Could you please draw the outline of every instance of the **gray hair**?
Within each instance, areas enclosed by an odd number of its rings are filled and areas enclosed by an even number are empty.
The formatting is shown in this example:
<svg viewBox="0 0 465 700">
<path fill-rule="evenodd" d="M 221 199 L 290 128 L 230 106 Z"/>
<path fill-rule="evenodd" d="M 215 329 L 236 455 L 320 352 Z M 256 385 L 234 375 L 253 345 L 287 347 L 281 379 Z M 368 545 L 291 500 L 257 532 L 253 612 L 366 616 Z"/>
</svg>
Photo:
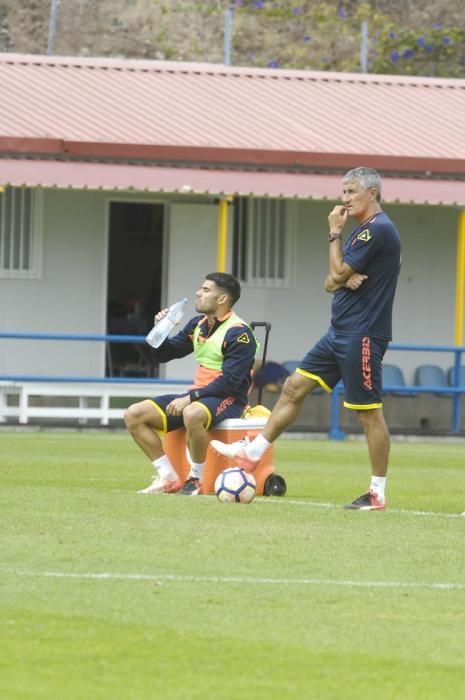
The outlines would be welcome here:
<svg viewBox="0 0 465 700">
<path fill-rule="evenodd" d="M 349 171 L 343 176 L 342 181 L 343 185 L 356 181 L 360 182 L 364 190 L 368 190 L 372 188 L 377 188 L 377 194 L 376 198 L 379 203 L 381 196 L 381 178 L 378 172 L 372 168 L 364 167 L 358 167 Z"/>
</svg>

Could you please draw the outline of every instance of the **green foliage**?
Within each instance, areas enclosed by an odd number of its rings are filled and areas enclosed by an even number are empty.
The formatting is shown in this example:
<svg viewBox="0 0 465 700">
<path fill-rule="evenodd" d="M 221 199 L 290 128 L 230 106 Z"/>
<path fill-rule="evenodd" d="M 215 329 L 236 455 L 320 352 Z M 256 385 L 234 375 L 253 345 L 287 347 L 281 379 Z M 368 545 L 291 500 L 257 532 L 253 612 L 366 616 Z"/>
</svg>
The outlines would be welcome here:
<svg viewBox="0 0 465 700">
<path fill-rule="evenodd" d="M 421 27 L 414 30 L 393 24 L 389 24 L 373 41 L 371 55 L 371 72 L 398 74 L 465 78 L 465 29 L 461 28 L 436 26 L 432 27 Z"/>
<path fill-rule="evenodd" d="M 434 76 L 465 77 L 465 3 L 461 0 L 424 0 L 420 3 L 403 0 L 110 0 L 90 1 L 60 0 L 55 47 L 56 54 L 69 55 L 119 56 L 136 58 L 223 63 L 225 16 L 226 8 L 232 8 L 232 61 L 234 65 L 247 66 L 360 72 L 361 23 L 368 22 L 368 71 L 374 73 L 402 73 Z M 0 47 L 14 46 L 16 52 L 43 53 L 47 44 L 50 0 L 25 0 L 21 3 L 6 0 L 7 13 Z"/>
<path fill-rule="evenodd" d="M 296 0 L 236 0 L 232 2 L 197 2 L 191 1 L 164 6 L 164 18 L 179 35 L 175 40 L 173 30 L 162 37 L 158 33 L 156 46 L 164 53 L 178 59 L 221 61 L 223 52 L 223 27 L 224 13 L 228 5 L 233 11 L 232 64 L 262 67 L 323 70 L 358 72 L 361 68 L 360 49 L 362 22 L 368 22 L 368 71 L 374 73 L 399 73 L 436 76 L 465 77 L 465 30 L 456 26 L 420 25 L 399 14 L 398 3 L 351 2 L 343 3 L 326 1 Z M 376 10 L 377 5 L 383 6 L 383 10 Z"/>
</svg>

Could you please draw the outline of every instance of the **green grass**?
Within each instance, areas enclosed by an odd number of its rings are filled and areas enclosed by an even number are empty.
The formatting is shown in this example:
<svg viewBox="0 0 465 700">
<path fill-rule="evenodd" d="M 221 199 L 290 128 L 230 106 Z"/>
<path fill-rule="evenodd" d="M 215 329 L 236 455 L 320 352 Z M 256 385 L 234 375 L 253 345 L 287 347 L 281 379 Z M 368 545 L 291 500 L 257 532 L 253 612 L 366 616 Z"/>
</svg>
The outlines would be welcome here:
<svg viewBox="0 0 465 700">
<path fill-rule="evenodd" d="M 1 432 L 0 551 L 0 697 L 4 699 L 152 699 L 307 698 L 454 699 L 465 697 L 465 591 L 464 518 L 457 517 L 465 508 L 465 444 L 394 443 L 388 493 L 391 507 L 384 513 L 346 512 L 338 506 L 361 494 L 369 482 L 364 442 L 333 443 L 314 440 L 280 440 L 274 447 L 276 471 L 286 477 L 288 492 L 284 499 L 256 499 L 251 505 L 221 504 L 214 497 L 140 496 L 134 491 L 148 483 L 152 468 L 127 435 L 60 432 Z"/>
</svg>

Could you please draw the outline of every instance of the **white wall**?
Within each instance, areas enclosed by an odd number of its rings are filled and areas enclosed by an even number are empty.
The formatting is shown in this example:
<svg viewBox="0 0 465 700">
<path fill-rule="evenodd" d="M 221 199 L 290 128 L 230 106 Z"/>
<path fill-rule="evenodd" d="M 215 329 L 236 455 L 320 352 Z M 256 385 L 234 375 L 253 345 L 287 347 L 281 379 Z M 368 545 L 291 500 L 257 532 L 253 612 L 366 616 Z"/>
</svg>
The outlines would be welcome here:
<svg viewBox="0 0 465 700">
<path fill-rule="evenodd" d="M 405 344 L 425 344 L 450 345 L 454 343 L 456 250 L 458 212 L 454 208 L 420 206 L 386 205 L 385 209 L 399 228 L 402 242 L 402 265 L 394 307 L 393 330 L 393 342 Z M 323 283 L 328 270 L 327 216 L 335 202 L 309 202 L 297 203 L 294 285 L 289 289 L 251 289 L 244 285 L 240 308 L 243 317 L 250 320 L 269 320 L 272 325 L 268 358 L 280 362 L 291 359 L 299 360 L 327 329 L 330 321 L 331 296 L 323 291 Z M 389 351 L 385 361 L 401 365 L 408 381 L 413 381 L 414 368 L 421 363 L 436 363 L 446 369 L 454 363 L 451 353 L 419 353 L 407 351 Z"/>
<path fill-rule="evenodd" d="M 105 270 L 104 209 L 101 195 L 96 193 L 48 190 L 44 192 L 42 255 L 42 273 L 40 279 L 22 280 L 0 279 L 1 325 L 2 330 L 23 332 L 101 334 L 105 331 L 105 306 L 103 300 L 106 285 Z M 98 376 L 103 370 L 104 347 L 99 343 L 83 342 L 3 340 L 1 344 L 0 365 L 2 373 Z"/>
<path fill-rule="evenodd" d="M 391 205 L 384 208 L 396 223 L 400 231 L 402 243 L 402 263 L 395 303 L 393 325 L 394 343 L 413 344 L 454 345 L 455 315 L 456 253 L 458 211 L 452 208 L 419 206 Z M 385 361 L 402 366 L 407 382 L 413 381 L 414 368 L 423 363 L 437 364 L 446 369 L 453 364 L 453 355 L 449 353 L 430 353 L 403 351 L 388 351 Z"/>
<path fill-rule="evenodd" d="M 195 293 L 199 288 L 206 274 L 217 270 L 217 235 L 218 209 L 216 204 L 172 203 L 169 214 L 170 228 L 168 247 L 167 305 L 171 304 L 186 296 L 189 301 L 185 319 L 195 316 Z M 161 365 L 161 374 L 169 378 L 194 378 L 195 362 L 192 356 Z"/>
<path fill-rule="evenodd" d="M 331 298 L 322 288 L 327 269 L 327 218 L 328 204 L 307 202 L 294 203 L 290 202 L 289 206 L 296 206 L 296 235 L 291 252 L 293 260 L 293 280 L 289 288 L 253 288 L 243 285 L 242 297 L 237 306 L 241 316 L 250 321 L 268 321 L 272 326 L 269 343 L 268 358 L 279 362 L 294 359 L 301 359 L 308 349 L 328 329 Z"/>
<path fill-rule="evenodd" d="M 0 280 L 0 330 L 104 334 L 106 321 L 107 207 L 109 193 L 45 191 L 42 278 L 35 280 Z M 385 209 L 399 227 L 402 241 L 402 267 L 394 311 L 394 343 L 454 344 L 457 211 L 446 207 L 387 205 Z M 268 358 L 278 361 L 300 359 L 329 326 L 331 297 L 322 289 L 327 267 L 327 216 L 334 202 L 290 202 L 296 209 L 296 237 L 292 252 L 294 258 L 293 281 L 289 289 L 260 289 L 243 286 L 243 295 L 236 307 L 238 314 L 248 321 L 269 321 L 272 325 Z M 184 296 L 189 298 L 188 316 L 194 314 L 194 296 L 205 274 L 217 269 L 217 205 L 211 203 L 173 202 L 167 206 L 169 214 L 165 252 L 169 260 L 165 270 L 166 286 L 164 298 L 168 304 Z M 103 376 L 104 348 L 100 343 L 1 340 L 0 345 L 0 373 Z M 422 362 L 432 362 L 447 368 L 454 362 L 452 356 L 388 351 L 386 361 L 399 364 L 410 381 L 413 377 L 413 369 Z M 191 358 L 166 364 L 166 377 L 191 378 L 195 363 Z M 156 200 L 146 195 L 147 202 Z"/>
</svg>

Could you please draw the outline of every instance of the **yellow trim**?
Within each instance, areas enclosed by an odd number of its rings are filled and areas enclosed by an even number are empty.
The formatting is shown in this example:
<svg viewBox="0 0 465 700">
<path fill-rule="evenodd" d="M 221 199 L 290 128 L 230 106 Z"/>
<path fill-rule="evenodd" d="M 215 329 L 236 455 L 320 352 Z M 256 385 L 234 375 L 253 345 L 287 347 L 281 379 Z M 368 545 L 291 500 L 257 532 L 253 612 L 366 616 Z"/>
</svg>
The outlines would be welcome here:
<svg viewBox="0 0 465 700">
<path fill-rule="evenodd" d="M 356 410 L 368 410 L 377 409 L 382 407 L 382 403 L 378 403 L 365 405 L 351 404 L 344 401 L 343 403 L 344 407 L 349 409 Z"/>
<path fill-rule="evenodd" d="M 196 405 L 200 405 L 205 411 L 207 414 L 207 423 L 205 427 L 206 431 L 210 428 L 212 420 L 212 415 L 210 411 L 207 406 L 206 406 L 200 401 L 195 401 Z"/>
<path fill-rule="evenodd" d="M 222 272 L 226 272 L 226 260 L 228 231 L 228 203 L 234 199 L 231 197 L 224 197 L 219 200 L 218 211 L 217 251 L 217 271 Z"/>
<path fill-rule="evenodd" d="M 162 423 L 163 425 L 162 430 L 155 429 L 158 433 L 165 434 L 167 431 L 167 417 L 165 413 L 161 408 L 154 400 L 150 399 L 149 399 L 153 404 L 158 411 L 162 419 Z"/>
<path fill-rule="evenodd" d="M 326 392 L 331 394 L 333 390 L 319 377 L 300 368 L 298 368 L 294 371 L 299 374 L 300 374 L 305 377 L 308 378 L 315 380 Z"/>
<path fill-rule="evenodd" d="M 465 285 L 465 210 L 462 210 L 459 215 L 457 232 L 456 277 L 456 293 L 455 316 L 455 345 L 463 345 L 464 335 L 464 307 Z"/>
</svg>

